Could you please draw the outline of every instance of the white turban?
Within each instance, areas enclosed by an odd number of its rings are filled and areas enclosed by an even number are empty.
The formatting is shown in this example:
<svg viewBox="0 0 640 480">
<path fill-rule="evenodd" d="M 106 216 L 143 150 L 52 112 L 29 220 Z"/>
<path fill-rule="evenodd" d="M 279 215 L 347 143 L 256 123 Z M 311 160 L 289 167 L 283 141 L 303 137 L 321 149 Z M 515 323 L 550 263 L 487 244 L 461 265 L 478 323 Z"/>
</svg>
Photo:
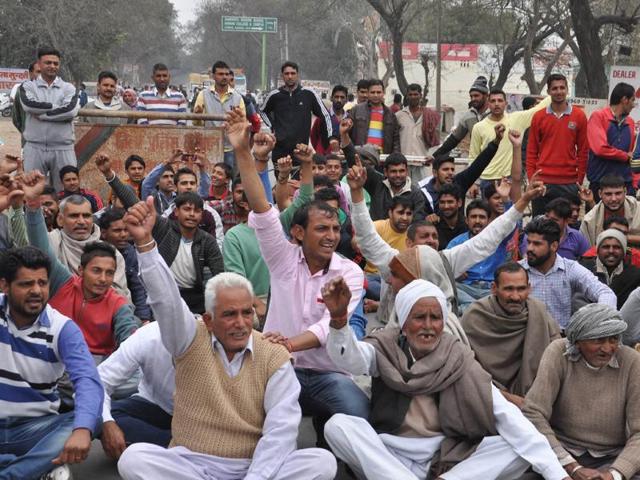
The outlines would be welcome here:
<svg viewBox="0 0 640 480">
<path fill-rule="evenodd" d="M 418 300 L 428 297 L 436 298 L 441 307 L 443 319 L 445 323 L 448 315 L 447 301 L 446 297 L 440 288 L 428 281 L 422 279 L 418 279 L 409 283 L 398 292 L 395 299 L 395 309 L 398 317 L 398 321 L 401 329 L 406 321 L 411 310 Z"/>
</svg>

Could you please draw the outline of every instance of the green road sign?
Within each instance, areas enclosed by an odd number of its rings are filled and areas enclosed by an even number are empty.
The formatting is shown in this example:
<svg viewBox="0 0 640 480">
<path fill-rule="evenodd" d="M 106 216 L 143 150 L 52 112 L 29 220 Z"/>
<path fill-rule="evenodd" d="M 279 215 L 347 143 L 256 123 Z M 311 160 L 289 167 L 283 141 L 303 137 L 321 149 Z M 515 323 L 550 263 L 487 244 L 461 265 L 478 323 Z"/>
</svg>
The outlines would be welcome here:
<svg viewBox="0 0 640 480">
<path fill-rule="evenodd" d="M 247 32 L 270 33 L 277 33 L 277 18 L 267 17 L 252 17 L 230 16 L 222 16 L 222 31 L 233 32 Z"/>
</svg>

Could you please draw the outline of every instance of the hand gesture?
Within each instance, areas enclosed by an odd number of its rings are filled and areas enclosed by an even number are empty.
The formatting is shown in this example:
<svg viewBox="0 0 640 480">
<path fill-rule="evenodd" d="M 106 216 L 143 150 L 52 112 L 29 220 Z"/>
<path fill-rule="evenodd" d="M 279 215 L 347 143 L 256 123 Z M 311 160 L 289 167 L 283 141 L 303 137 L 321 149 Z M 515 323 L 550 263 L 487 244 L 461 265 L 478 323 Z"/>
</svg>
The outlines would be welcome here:
<svg viewBox="0 0 640 480">
<path fill-rule="evenodd" d="M 581 186 L 583 185 L 577 184 L 578 186 L 578 190 L 579 196 L 581 201 L 588 205 L 595 203 L 593 192 L 588 188 Z"/>
<path fill-rule="evenodd" d="M 293 166 L 292 160 L 290 156 L 286 156 L 277 160 L 278 170 L 278 179 L 282 179 L 284 181 L 288 180 L 291 171 Z"/>
<path fill-rule="evenodd" d="M 504 124 L 498 123 L 500 124 L 495 125 L 494 129 L 495 133 L 495 137 L 494 142 L 498 145 L 502 140 L 503 139 L 506 128 Z"/>
<path fill-rule="evenodd" d="M 8 174 L 0 174 L 0 213 L 16 202 L 19 201 L 24 197 L 24 193 L 20 186 L 14 177 L 12 177 Z"/>
<path fill-rule="evenodd" d="M 502 177 L 501 180 L 495 182 L 496 188 L 496 192 L 503 198 L 508 198 L 510 194 L 511 188 L 511 181 L 506 177 Z"/>
<path fill-rule="evenodd" d="M 433 213 L 428 215 L 427 214 L 426 220 L 427 220 L 435 225 L 439 223 L 440 219 L 440 218 L 437 213 Z"/>
<path fill-rule="evenodd" d="M 431 166 L 434 160 L 434 156 L 430 154 L 427 154 L 424 158 L 424 165 L 428 167 L 429 166 Z"/>
<path fill-rule="evenodd" d="M 225 132 L 229 141 L 235 150 L 250 150 L 250 136 L 251 124 L 247 120 L 245 115 L 239 108 L 235 107 L 225 115 Z"/>
<path fill-rule="evenodd" d="M 347 324 L 348 318 L 348 306 L 351 299 L 351 291 L 343 278 L 340 276 L 329 280 L 321 289 L 322 298 L 331 316 L 330 327 L 338 329 L 342 328 Z"/>
<path fill-rule="evenodd" d="M 195 105 L 192 113 L 197 114 L 202 114 L 204 111 L 204 109 L 202 105 Z"/>
<path fill-rule="evenodd" d="M 22 169 L 22 161 L 20 157 L 8 154 L 3 157 L 5 158 L 0 159 L 0 174 L 9 174 Z"/>
<path fill-rule="evenodd" d="M 179 148 L 173 150 L 171 157 L 166 161 L 165 165 L 168 166 L 173 166 L 173 165 L 182 163 L 182 158 L 184 154 L 183 150 Z"/>
<path fill-rule="evenodd" d="M 253 150 L 254 156 L 258 159 L 263 161 L 267 161 L 270 153 L 274 148 L 276 143 L 275 135 L 265 132 L 259 132 L 254 135 L 253 141 L 254 140 Z"/>
<path fill-rule="evenodd" d="M 128 231 L 137 246 L 149 244 L 153 240 L 152 233 L 156 220 L 157 215 L 155 210 L 153 197 L 149 196 L 145 201 L 141 201 L 129 208 L 128 213 L 124 216 L 124 221 Z"/>
<path fill-rule="evenodd" d="M 313 156 L 315 152 L 311 146 L 303 144 L 297 144 L 293 152 L 295 156 L 300 162 L 305 163 L 311 163 L 313 160 Z"/>
<path fill-rule="evenodd" d="M 97 168 L 103 175 L 103 176 L 107 177 L 111 176 L 112 170 L 110 158 L 106 154 L 101 154 L 96 157 L 95 163 Z"/>
<path fill-rule="evenodd" d="M 347 174 L 347 179 L 349 186 L 351 190 L 358 190 L 363 189 L 367 179 L 367 174 L 366 170 L 362 165 L 359 159 L 354 166 L 350 168 Z"/>
<path fill-rule="evenodd" d="M 353 122 L 351 118 L 347 117 L 346 117 L 341 120 L 339 127 L 339 133 L 341 136 L 346 135 L 350 132 L 353 126 Z"/>
<path fill-rule="evenodd" d="M 31 201 L 38 200 L 46 185 L 46 178 L 39 170 L 35 170 L 21 176 L 20 181 L 21 187 L 24 192 L 26 201 Z"/>
<path fill-rule="evenodd" d="M 575 472 L 571 477 L 572 479 L 577 480 L 601 480 L 610 478 L 612 477 L 606 477 L 604 472 L 597 470 L 584 467 Z"/>
<path fill-rule="evenodd" d="M 263 339 L 269 340 L 272 343 L 279 344 L 284 346 L 291 351 L 289 347 L 288 338 L 283 335 L 279 332 L 267 332 L 263 334 Z"/>
<path fill-rule="evenodd" d="M 510 129 L 508 133 L 508 137 L 513 146 L 513 147 L 518 148 L 522 146 L 523 141 L 523 137 L 519 131 L 512 129 Z"/>
<path fill-rule="evenodd" d="M 108 457 L 114 460 L 118 460 L 127 447 L 124 433 L 120 428 L 115 421 L 108 421 L 103 423 L 101 442 L 104 450 Z"/>
<path fill-rule="evenodd" d="M 89 430 L 85 428 L 78 428 L 73 431 L 65 443 L 62 452 L 52 462 L 53 464 L 58 465 L 80 463 L 87 458 L 91 444 L 91 435 Z"/>
<path fill-rule="evenodd" d="M 194 150 L 194 152 L 191 157 L 192 159 L 193 165 L 195 165 L 200 171 L 204 171 L 203 155 L 199 150 L 197 147 Z"/>
<path fill-rule="evenodd" d="M 542 170 L 537 170 L 531 178 L 528 185 L 527 190 L 523 193 L 523 198 L 528 202 L 536 198 L 544 196 L 546 192 L 546 188 L 542 181 L 538 181 L 538 177 Z"/>
</svg>

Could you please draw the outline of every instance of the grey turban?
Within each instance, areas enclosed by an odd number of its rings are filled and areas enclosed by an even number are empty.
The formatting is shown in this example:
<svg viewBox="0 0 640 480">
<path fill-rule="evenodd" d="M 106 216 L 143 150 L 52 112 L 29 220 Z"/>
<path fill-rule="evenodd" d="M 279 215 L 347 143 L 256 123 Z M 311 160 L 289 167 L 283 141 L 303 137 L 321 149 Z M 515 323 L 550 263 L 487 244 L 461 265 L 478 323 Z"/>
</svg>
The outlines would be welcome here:
<svg viewBox="0 0 640 480">
<path fill-rule="evenodd" d="M 590 340 L 621 335 L 627 329 L 627 325 L 618 311 L 606 305 L 594 303 L 586 305 L 573 314 L 565 331 L 567 340 L 567 346 L 565 354 L 572 360 L 577 360 L 581 354 L 575 342 L 583 340 Z"/>
</svg>

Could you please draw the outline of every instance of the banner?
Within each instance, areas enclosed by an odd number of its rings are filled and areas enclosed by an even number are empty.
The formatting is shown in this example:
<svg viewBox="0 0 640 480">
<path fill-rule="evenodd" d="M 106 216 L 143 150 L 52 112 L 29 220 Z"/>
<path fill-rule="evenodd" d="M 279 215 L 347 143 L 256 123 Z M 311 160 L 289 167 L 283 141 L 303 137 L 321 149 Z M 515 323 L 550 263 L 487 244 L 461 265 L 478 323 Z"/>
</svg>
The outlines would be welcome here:
<svg viewBox="0 0 640 480">
<path fill-rule="evenodd" d="M 640 67 L 634 66 L 613 66 L 610 71 L 609 78 L 609 97 L 616 84 L 623 82 L 631 85 L 635 88 L 636 106 L 632 111 L 631 116 L 635 122 L 640 122 Z"/>
<path fill-rule="evenodd" d="M 0 93 L 10 93 L 11 89 L 17 84 L 21 83 L 29 79 L 29 74 L 28 69 L 10 68 L 0 68 Z"/>
</svg>

